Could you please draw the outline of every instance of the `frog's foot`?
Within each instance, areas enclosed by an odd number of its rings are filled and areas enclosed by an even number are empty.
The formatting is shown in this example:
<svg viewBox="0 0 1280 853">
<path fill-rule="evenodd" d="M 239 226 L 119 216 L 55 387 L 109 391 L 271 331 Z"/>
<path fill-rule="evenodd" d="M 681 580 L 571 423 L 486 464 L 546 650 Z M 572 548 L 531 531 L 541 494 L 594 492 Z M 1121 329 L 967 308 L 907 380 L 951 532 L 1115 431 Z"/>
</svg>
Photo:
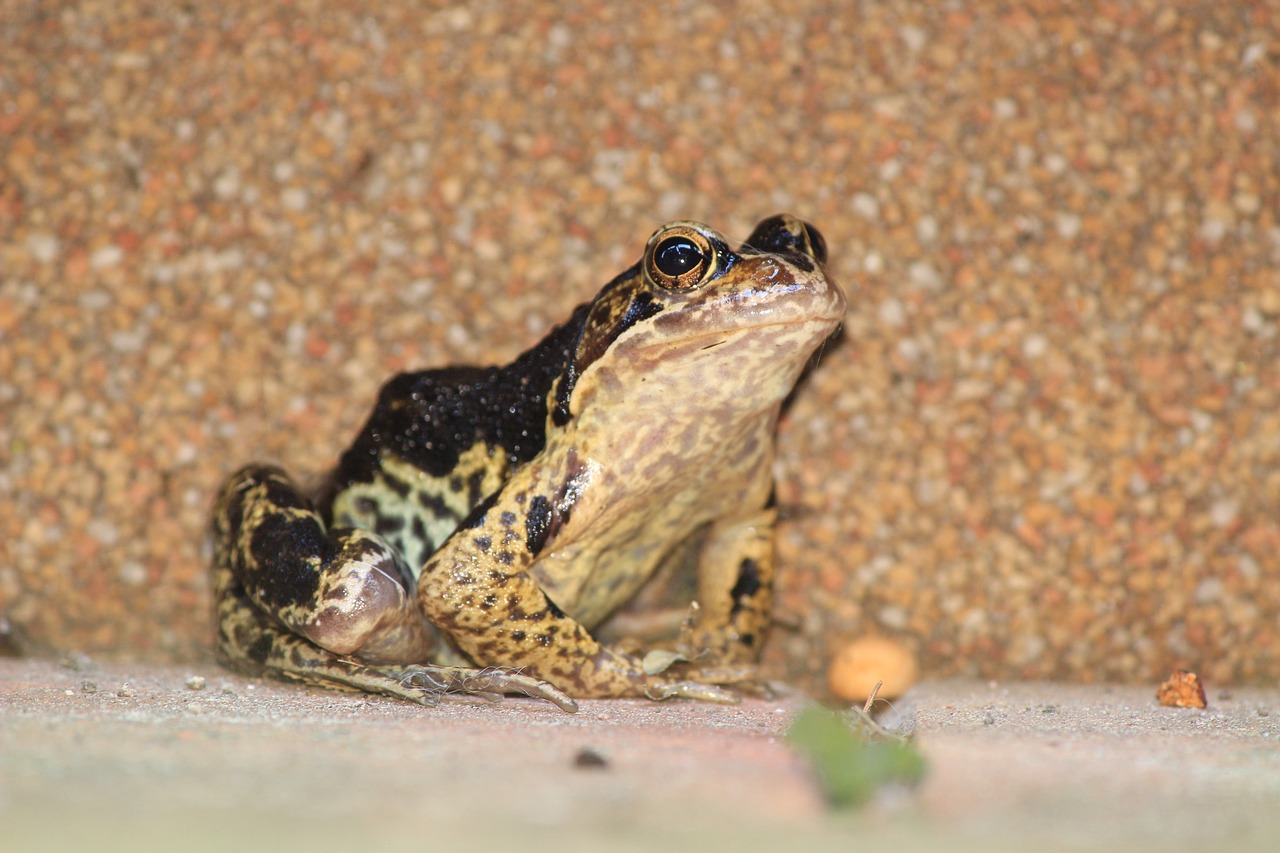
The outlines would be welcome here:
<svg viewBox="0 0 1280 853">
<path fill-rule="evenodd" d="M 592 668 L 579 672 L 580 683 L 575 688 L 575 694 L 602 697 L 641 696 L 655 700 L 686 699 L 734 705 L 742 700 L 736 688 L 754 672 L 753 668 L 736 666 L 700 667 L 688 661 L 678 652 L 655 650 L 641 657 L 627 654 L 615 648 L 605 648 L 595 657 Z"/>
<path fill-rule="evenodd" d="M 653 649 L 643 656 L 643 665 L 646 672 L 653 674 L 664 672 L 694 681 L 723 685 L 744 685 L 757 679 L 758 668 L 754 661 L 742 659 L 740 655 L 729 655 L 713 651 L 704 647 L 694 647 L 681 643 L 676 646 L 675 650 Z"/>
<path fill-rule="evenodd" d="M 497 667 L 474 669 L 460 667 L 416 666 L 405 668 L 414 671 L 414 678 L 424 676 L 436 683 L 443 684 L 442 692 L 470 694 L 493 699 L 505 694 L 518 694 L 551 702 L 568 713 L 576 713 L 578 704 L 565 693 L 549 683 L 513 670 Z"/>
<path fill-rule="evenodd" d="M 489 700 L 497 700 L 504 694 L 517 694 L 548 701 L 570 714 L 577 711 L 577 703 L 556 687 L 538 679 L 510 670 L 493 668 L 471 669 L 462 667 L 427 665 L 382 665 L 366 664 L 349 659 L 335 659 L 319 664 L 313 663 L 302 671 L 283 669 L 281 673 L 284 677 L 327 686 L 338 686 L 391 696 L 432 707 L 446 694 L 463 694 L 476 696 Z"/>
<path fill-rule="evenodd" d="M 428 665 L 367 665 L 352 661 L 343 661 L 342 671 L 326 673 L 327 677 L 344 685 L 366 691 L 379 693 L 434 707 L 445 694 L 465 694 L 496 701 L 504 694 L 517 694 L 548 701 L 567 712 L 574 713 L 578 709 L 575 701 L 553 685 L 512 670 L 496 668 L 474 669 L 460 667 Z"/>
<path fill-rule="evenodd" d="M 445 694 L 470 694 L 493 700 L 503 694 L 519 694 L 549 701 L 568 713 L 577 710 L 573 699 L 551 684 L 511 669 L 471 669 L 457 666 L 374 663 L 329 651 L 281 626 L 256 608 L 243 591 L 227 590 L 219 603 L 219 627 L 218 658 L 227 666 L 250 675 L 266 675 L 315 686 L 378 693 L 428 706 L 437 704 Z"/>
</svg>

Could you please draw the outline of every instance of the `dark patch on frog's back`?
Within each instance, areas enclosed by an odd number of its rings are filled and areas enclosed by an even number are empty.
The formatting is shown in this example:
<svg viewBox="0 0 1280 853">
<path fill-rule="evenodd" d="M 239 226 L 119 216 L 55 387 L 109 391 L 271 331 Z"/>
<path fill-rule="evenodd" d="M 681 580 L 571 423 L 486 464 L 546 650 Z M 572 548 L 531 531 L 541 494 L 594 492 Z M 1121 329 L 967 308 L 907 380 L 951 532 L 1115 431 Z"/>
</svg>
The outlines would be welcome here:
<svg viewBox="0 0 1280 853">
<path fill-rule="evenodd" d="M 322 527 L 314 518 L 299 518 L 277 513 L 264 514 L 252 535 L 250 550 L 259 565 L 272 565 L 270 583 L 263 583 L 259 591 L 268 607 L 279 608 L 310 602 L 317 596 L 320 578 L 315 561 L 328 562 L 334 556 L 334 546 Z"/>
<path fill-rule="evenodd" d="M 590 304 L 579 306 L 569 320 L 506 367 L 454 367 L 399 374 L 384 385 L 371 416 L 322 491 L 321 503 L 326 513 L 335 495 L 354 482 L 371 482 L 380 471 L 380 454 L 388 452 L 438 478 L 448 477 L 457 466 L 460 455 L 481 442 L 501 450 L 513 465 L 531 461 L 545 446 L 546 400 L 554 381 L 567 371 L 589 310 Z"/>
</svg>

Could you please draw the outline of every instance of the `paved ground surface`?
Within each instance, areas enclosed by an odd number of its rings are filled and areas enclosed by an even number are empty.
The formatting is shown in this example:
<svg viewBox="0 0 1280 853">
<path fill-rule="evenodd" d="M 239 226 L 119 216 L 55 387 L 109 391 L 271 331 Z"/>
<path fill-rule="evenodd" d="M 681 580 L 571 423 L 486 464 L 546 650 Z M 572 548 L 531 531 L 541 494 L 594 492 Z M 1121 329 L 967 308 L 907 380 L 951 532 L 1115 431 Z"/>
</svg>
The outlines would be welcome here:
<svg viewBox="0 0 1280 853">
<path fill-rule="evenodd" d="M 913 726 L 931 770 L 919 789 L 887 791 L 859 813 L 830 813 L 803 762 L 789 751 L 782 735 L 800 700 L 750 701 L 736 707 L 589 701 L 576 716 L 520 699 L 486 707 L 454 701 L 435 708 L 258 682 L 208 668 L 94 666 L 0 659 L 0 819 L 8 850 L 136 849 L 425 849 L 448 843 L 464 848 L 523 849 L 692 849 L 727 845 L 728 849 L 966 849 L 1274 849 L 1280 834 L 1280 690 L 1211 691 L 1208 711 L 1160 709 L 1148 687 L 1085 687 L 1059 683 L 926 682 L 898 704 L 899 723 Z M 583 749 L 603 757 L 605 766 L 580 766 Z M 205 678 L 203 690 L 188 686 L 192 675 Z"/>
</svg>

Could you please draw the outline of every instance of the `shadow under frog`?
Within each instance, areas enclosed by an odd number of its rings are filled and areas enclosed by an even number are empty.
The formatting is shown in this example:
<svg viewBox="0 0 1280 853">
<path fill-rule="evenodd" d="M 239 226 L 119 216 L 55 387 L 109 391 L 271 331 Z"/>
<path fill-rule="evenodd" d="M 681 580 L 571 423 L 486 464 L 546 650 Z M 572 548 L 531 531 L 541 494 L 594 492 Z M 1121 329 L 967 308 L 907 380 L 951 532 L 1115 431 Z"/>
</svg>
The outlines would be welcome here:
<svg viewBox="0 0 1280 853">
<path fill-rule="evenodd" d="M 826 246 L 815 228 L 787 214 L 764 219 L 739 249 L 702 224 L 675 221 L 654 232 L 640 261 L 619 275 L 542 341 L 505 367 L 458 367 L 401 374 L 384 385 L 372 415 L 319 494 L 308 497 L 279 468 L 253 464 L 231 476 L 218 498 L 213 527 L 219 658 L 233 668 L 316 684 L 382 693 L 427 704 L 450 692 L 486 695 L 520 692 L 574 711 L 573 697 L 676 697 L 733 702 L 735 685 L 749 685 L 769 618 L 775 512 L 772 503 L 774 435 L 780 407 L 815 349 L 837 328 L 846 307 L 843 293 L 825 274 Z M 592 632 L 692 543 L 696 601 L 671 654 L 653 656 L 598 641 Z"/>
</svg>

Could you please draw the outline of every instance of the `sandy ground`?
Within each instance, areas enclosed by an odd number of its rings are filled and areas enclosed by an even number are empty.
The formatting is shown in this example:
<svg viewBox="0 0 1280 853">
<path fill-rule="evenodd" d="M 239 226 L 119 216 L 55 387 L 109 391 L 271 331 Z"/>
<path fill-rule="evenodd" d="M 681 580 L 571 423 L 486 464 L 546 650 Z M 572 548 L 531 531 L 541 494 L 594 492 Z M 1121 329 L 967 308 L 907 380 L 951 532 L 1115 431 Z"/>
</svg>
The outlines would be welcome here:
<svg viewBox="0 0 1280 853">
<path fill-rule="evenodd" d="M 1280 689 L 1211 690 L 1208 711 L 1159 708 L 1146 687 L 940 682 L 922 684 L 897 704 L 898 725 L 913 726 L 930 771 L 919 789 L 889 790 L 860 812 L 829 812 L 803 761 L 788 749 L 782 734 L 801 700 L 749 701 L 735 707 L 607 701 L 586 702 L 576 716 L 524 699 L 489 705 L 449 702 L 434 708 L 245 679 L 216 669 L 82 664 L 78 669 L 49 662 L 0 659 L 0 818 L 8 850 L 119 849 L 427 849 L 446 843 L 462 848 L 585 849 L 695 849 L 714 843 L 736 849 L 847 849 L 853 844 L 870 849 L 1273 849 L 1280 836 Z M 582 759 L 587 749 L 604 762 Z"/>
</svg>

